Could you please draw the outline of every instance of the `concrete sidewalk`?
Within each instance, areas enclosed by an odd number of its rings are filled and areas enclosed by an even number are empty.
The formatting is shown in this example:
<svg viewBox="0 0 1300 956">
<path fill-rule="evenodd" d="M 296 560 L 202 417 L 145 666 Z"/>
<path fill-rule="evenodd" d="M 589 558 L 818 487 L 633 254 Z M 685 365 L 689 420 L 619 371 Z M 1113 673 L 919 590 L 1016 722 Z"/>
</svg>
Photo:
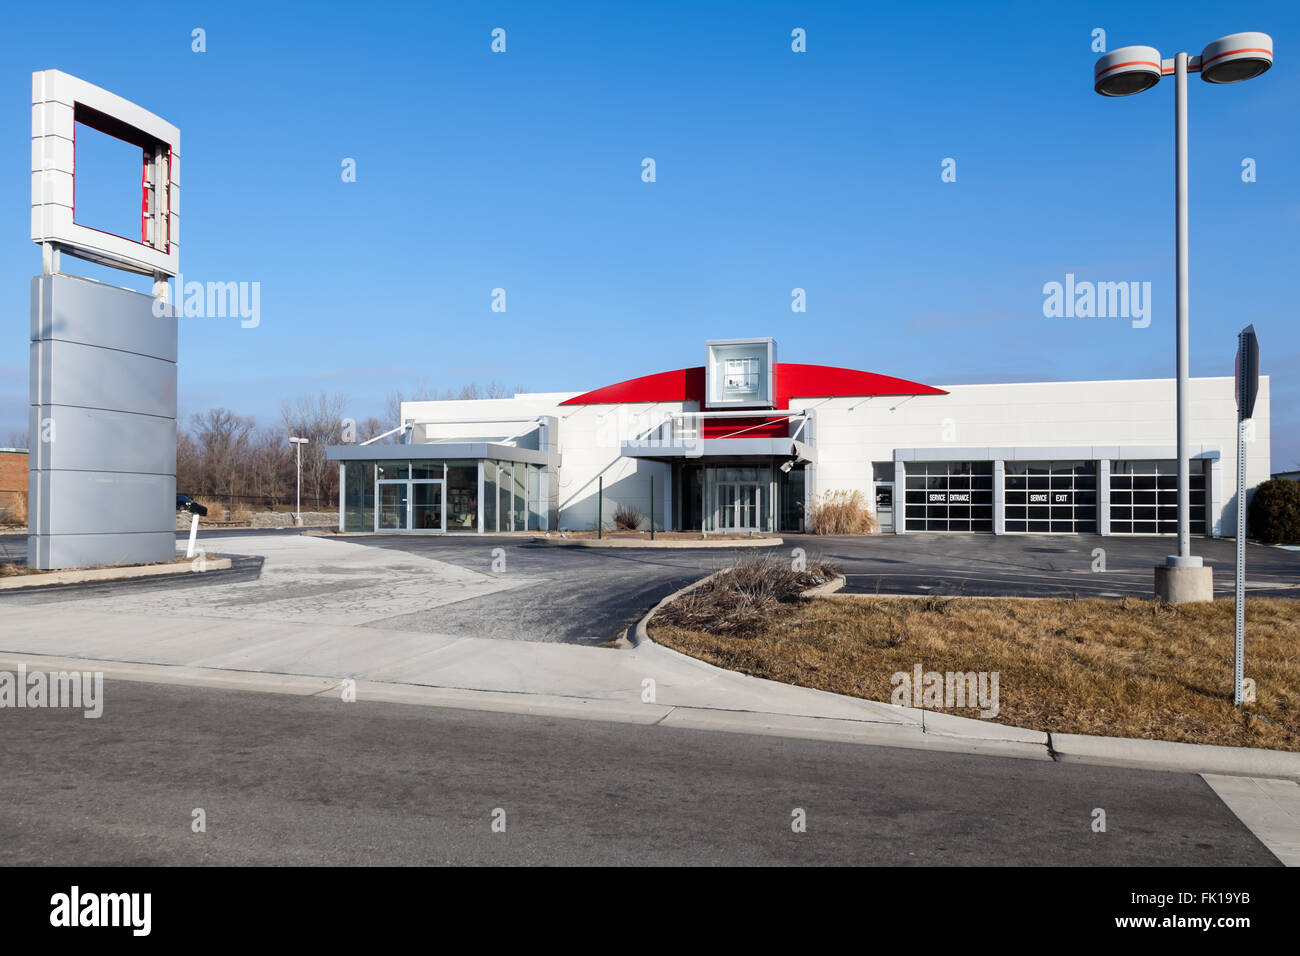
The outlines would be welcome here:
<svg viewBox="0 0 1300 956">
<path fill-rule="evenodd" d="M 991 751 L 1050 760 L 1044 735 L 775 683 L 719 669 L 650 643 L 628 650 L 485 639 L 300 622 L 236 621 L 181 615 L 126 615 L 48 607 L 0 607 L 0 668 L 58 662 L 127 679 L 212 683 L 233 688 L 246 679 L 250 689 L 276 690 L 279 681 L 288 693 L 336 691 L 344 678 L 358 681 L 358 695 L 370 699 L 416 698 L 421 689 L 485 692 L 522 698 L 503 710 L 546 712 L 574 707 L 593 717 L 752 732 L 843 738 L 850 731 L 860 732 L 866 742 L 944 749 Z M 975 726 L 958 736 L 942 724 L 954 721 Z M 113 668 L 107 662 L 145 667 Z"/>
</svg>

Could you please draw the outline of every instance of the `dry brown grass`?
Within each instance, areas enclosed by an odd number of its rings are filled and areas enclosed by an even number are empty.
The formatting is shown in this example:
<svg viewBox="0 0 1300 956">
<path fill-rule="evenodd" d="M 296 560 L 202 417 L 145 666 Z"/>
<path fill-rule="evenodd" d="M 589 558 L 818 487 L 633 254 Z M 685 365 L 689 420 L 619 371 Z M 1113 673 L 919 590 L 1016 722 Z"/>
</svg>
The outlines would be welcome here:
<svg viewBox="0 0 1300 956">
<path fill-rule="evenodd" d="M 1044 731 L 1300 750 L 1300 602 L 1263 599 L 1247 601 L 1246 676 L 1256 681 L 1256 702 L 1239 709 L 1232 706 L 1233 608 L 1231 600 L 1175 607 L 1137 600 L 1022 600 L 983 598 L 831 598 L 778 605 L 750 639 L 674 626 L 657 615 L 650 627 L 653 640 L 714 664 L 760 677 L 888 703 L 892 676 L 921 664 L 925 671 L 1000 672 L 1000 723 Z M 976 708 L 959 708 L 948 712 L 975 718 Z"/>
<path fill-rule="evenodd" d="M 195 498 L 196 503 L 206 506 L 208 510 L 205 520 L 214 522 L 226 520 L 227 516 L 227 509 L 218 502 L 200 498 Z"/>
<path fill-rule="evenodd" d="M 9 499 L 6 504 L 0 507 L 0 525 L 12 525 L 17 526 L 26 525 L 28 521 L 27 492 L 15 492 Z"/>
<path fill-rule="evenodd" d="M 868 507 L 865 496 L 859 491 L 836 490 L 826 492 L 812 499 L 809 515 L 811 533 L 819 535 L 862 535 L 876 533 L 879 527 L 876 519 Z"/>
</svg>

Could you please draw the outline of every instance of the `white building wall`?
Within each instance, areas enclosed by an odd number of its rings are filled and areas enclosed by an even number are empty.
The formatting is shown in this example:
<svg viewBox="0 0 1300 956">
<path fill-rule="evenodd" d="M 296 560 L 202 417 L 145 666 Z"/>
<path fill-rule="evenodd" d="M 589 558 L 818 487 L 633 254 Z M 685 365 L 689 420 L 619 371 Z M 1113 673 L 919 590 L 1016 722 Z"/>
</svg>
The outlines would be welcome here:
<svg viewBox="0 0 1300 956">
<path fill-rule="evenodd" d="M 945 386 L 947 395 L 791 399 L 791 410 L 814 410 L 814 445 L 817 457 L 809 494 L 841 489 L 861 491 L 874 508 L 871 462 L 893 462 L 896 449 L 952 447 L 954 460 L 998 458 L 998 451 L 1029 446 L 1172 446 L 1176 443 L 1174 379 Z M 656 527 L 663 527 L 671 505 L 669 465 L 620 457 L 620 442 L 636 437 L 672 411 L 697 411 L 694 402 L 564 406 L 559 403 L 579 393 L 524 393 L 510 399 L 402 403 L 404 419 L 524 418 L 551 414 L 559 418 L 559 527 L 578 530 L 595 527 L 598 478 L 604 478 L 604 514 L 607 524 L 619 504 L 631 505 L 648 517 L 650 510 L 650 475 L 654 475 Z M 1218 445 L 1221 465 L 1212 476 L 1210 523 L 1225 535 L 1235 534 L 1236 407 L 1232 377 L 1192 379 L 1192 445 Z M 1269 379 L 1261 378 L 1246 484 L 1252 488 L 1270 477 Z M 466 423 L 430 427 L 442 437 L 504 437 L 512 427 Z M 902 522 L 902 487 L 895 494 L 896 520 Z M 428 438 L 425 429 L 416 430 L 416 441 Z"/>
<path fill-rule="evenodd" d="M 815 492 L 843 489 L 862 490 L 874 508 L 871 461 L 893 461 L 895 449 L 953 447 L 953 460 L 998 458 L 997 449 L 1031 446 L 1173 446 L 1176 442 L 1174 379 L 943 386 L 949 395 L 792 400 L 792 407 L 815 408 L 818 463 Z M 1210 489 L 1210 499 L 1220 501 L 1222 514 L 1208 516 L 1224 535 L 1235 534 L 1236 408 L 1232 377 L 1192 379 L 1190 445 L 1217 445 L 1220 450 L 1219 487 Z M 1268 376 L 1262 376 L 1255 414 L 1255 438 L 1248 449 L 1247 486 L 1252 488 L 1270 477 Z M 901 515 L 902 489 L 896 491 L 896 515 Z"/>
<path fill-rule="evenodd" d="M 610 524 L 619 504 L 634 507 L 649 519 L 651 511 L 650 478 L 654 478 L 654 515 L 656 529 L 664 529 L 666 509 L 670 506 L 671 467 L 665 463 L 621 457 L 621 442 L 633 439 L 661 421 L 668 412 L 685 410 L 684 403 L 646 403 L 641 404 L 564 406 L 559 412 L 562 417 L 559 427 L 562 462 L 559 492 L 560 528 L 584 531 L 595 527 L 599 487 L 603 478 L 603 513 L 606 524 Z"/>
<path fill-rule="evenodd" d="M 580 393 L 566 392 L 562 393 L 524 393 L 509 399 L 426 401 L 402 402 L 401 407 L 402 421 L 451 420 L 458 423 L 415 427 L 412 438 L 413 442 L 427 442 L 432 434 L 447 439 L 501 439 L 527 429 L 527 422 L 515 422 L 508 419 L 533 419 L 545 415 L 555 415 L 559 403 Z M 498 419 L 494 422 L 462 421 L 466 419 Z"/>
</svg>

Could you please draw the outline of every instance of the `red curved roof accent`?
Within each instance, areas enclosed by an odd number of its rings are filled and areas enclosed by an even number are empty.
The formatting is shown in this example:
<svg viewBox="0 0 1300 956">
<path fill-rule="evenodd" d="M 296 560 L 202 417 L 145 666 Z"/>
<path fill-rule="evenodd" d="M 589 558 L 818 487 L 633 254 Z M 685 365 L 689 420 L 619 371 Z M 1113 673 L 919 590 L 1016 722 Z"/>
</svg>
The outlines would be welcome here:
<svg viewBox="0 0 1300 956">
<path fill-rule="evenodd" d="M 705 370 L 703 366 L 653 374 L 632 379 L 593 390 L 565 401 L 561 405 L 703 401 L 705 390 Z"/>
<path fill-rule="evenodd" d="M 791 398 L 834 397 L 863 397 L 875 395 L 903 395 L 948 394 L 943 390 L 919 383 L 880 374 L 830 366 L 784 363 L 774 365 L 776 399 L 775 408 L 787 409 Z M 671 402 L 698 402 L 704 408 L 705 390 L 705 367 L 695 367 L 653 374 L 602 387 L 566 400 L 563 405 Z"/>
<path fill-rule="evenodd" d="M 861 397 L 877 395 L 906 395 L 947 394 L 944 390 L 915 382 L 881 374 L 830 366 L 783 363 L 776 363 L 775 388 L 778 408 L 788 408 L 790 398 L 833 397 Z"/>
</svg>

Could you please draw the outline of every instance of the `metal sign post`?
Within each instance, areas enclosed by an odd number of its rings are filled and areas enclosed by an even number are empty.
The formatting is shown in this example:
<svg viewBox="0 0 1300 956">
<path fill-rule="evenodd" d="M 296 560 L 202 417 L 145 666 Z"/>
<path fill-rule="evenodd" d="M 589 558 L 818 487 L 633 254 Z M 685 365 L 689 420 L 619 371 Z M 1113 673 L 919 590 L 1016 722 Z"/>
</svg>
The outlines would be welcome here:
<svg viewBox="0 0 1300 956">
<path fill-rule="evenodd" d="M 1234 705 L 1240 707 L 1243 701 L 1244 663 L 1245 583 L 1245 509 L 1244 501 L 1245 489 L 1246 419 L 1241 419 L 1239 413 L 1237 452 L 1237 498 L 1238 506 L 1236 544 L 1235 611 L 1234 695 Z"/>
<path fill-rule="evenodd" d="M 1245 589 L 1246 491 L 1246 443 L 1248 423 L 1252 415 L 1258 391 L 1258 343 L 1252 324 L 1239 333 L 1239 346 L 1236 361 L 1236 389 L 1238 412 L 1237 471 L 1237 512 L 1236 545 L 1234 687 L 1234 706 L 1241 706 L 1243 702 L 1244 662 Z"/>
</svg>

